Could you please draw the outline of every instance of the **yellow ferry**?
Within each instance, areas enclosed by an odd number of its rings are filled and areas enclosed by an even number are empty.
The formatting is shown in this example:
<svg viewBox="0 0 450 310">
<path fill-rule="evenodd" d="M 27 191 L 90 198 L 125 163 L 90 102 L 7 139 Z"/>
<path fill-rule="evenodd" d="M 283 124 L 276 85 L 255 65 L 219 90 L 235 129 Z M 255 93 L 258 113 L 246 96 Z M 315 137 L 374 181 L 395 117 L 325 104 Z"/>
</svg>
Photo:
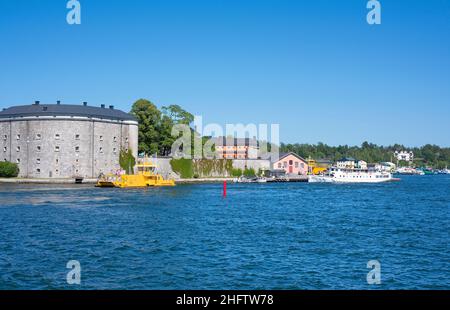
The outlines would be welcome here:
<svg viewBox="0 0 450 310">
<path fill-rule="evenodd" d="M 156 165 L 150 162 L 144 162 L 136 165 L 137 170 L 137 174 L 111 175 L 105 175 L 99 178 L 97 182 L 96 187 L 116 187 L 120 188 L 141 187 L 150 187 L 171 186 L 175 186 L 174 180 L 170 179 L 164 179 L 161 175 L 156 173 Z"/>
</svg>

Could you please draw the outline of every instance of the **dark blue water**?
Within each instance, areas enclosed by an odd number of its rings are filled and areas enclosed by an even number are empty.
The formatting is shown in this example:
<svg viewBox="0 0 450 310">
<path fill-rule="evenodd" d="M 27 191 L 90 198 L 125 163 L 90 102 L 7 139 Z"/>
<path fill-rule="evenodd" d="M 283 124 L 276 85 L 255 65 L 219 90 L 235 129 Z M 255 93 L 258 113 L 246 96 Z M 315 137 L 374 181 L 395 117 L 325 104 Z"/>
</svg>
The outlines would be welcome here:
<svg viewBox="0 0 450 310">
<path fill-rule="evenodd" d="M 228 185 L 228 198 L 222 199 L 222 184 L 185 185 L 169 188 L 136 190 L 98 189 L 87 186 L 0 185 L 0 289 L 278 289 L 450 289 L 450 176 L 410 176 L 397 183 L 360 185 L 307 184 L 303 183 Z M 66 283 L 66 265 L 69 260 L 78 260 L 81 264 L 81 286 L 71 286 Z M 381 264 L 381 286 L 368 285 L 366 278 L 368 260 L 378 260 Z"/>
</svg>

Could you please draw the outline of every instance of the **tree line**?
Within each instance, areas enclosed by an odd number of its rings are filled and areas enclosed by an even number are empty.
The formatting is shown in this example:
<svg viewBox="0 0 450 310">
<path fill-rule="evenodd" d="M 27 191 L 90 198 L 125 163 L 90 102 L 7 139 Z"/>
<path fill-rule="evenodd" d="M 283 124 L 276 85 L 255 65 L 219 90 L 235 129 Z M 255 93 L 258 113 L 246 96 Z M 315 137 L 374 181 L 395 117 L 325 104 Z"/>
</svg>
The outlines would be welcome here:
<svg viewBox="0 0 450 310">
<path fill-rule="evenodd" d="M 400 144 L 396 144 L 388 146 L 381 146 L 367 142 L 363 142 L 361 146 L 350 146 L 346 145 L 332 146 L 323 143 L 313 144 L 289 144 L 281 143 L 280 152 L 294 152 L 305 158 L 310 156 L 315 159 L 326 159 L 335 161 L 343 157 L 352 157 L 363 160 L 369 163 L 386 162 L 392 162 L 397 163 L 394 153 L 397 151 L 412 151 L 414 154 L 414 166 L 429 166 L 440 169 L 450 166 L 450 148 L 443 148 L 436 145 L 428 144 L 421 147 L 408 147 Z M 409 165 L 405 162 L 400 162 L 399 165 Z"/>
<path fill-rule="evenodd" d="M 450 148 L 443 148 L 436 145 L 427 144 L 426 146 L 412 148 L 399 144 L 388 146 L 380 146 L 369 142 L 365 142 L 360 146 L 350 146 L 346 145 L 332 146 L 323 143 L 313 144 L 291 144 L 281 143 L 280 148 L 280 152 L 294 152 L 305 158 L 324 159 L 335 161 L 343 157 L 352 157 L 360 159 L 370 163 L 390 161 L 396 163 L 394 155 L 395 151 L 410 151 L 414 152 L 415 158 L 414 164 L 417 166 L 430 166 L 441 169 L 441 168 L 450 167 Z M 153 154 L 157 154 L 161 156 L 166 156 L 170 155 L 172 145 L 176 139 L 172 134 L 172 127 L 177 124 L 191 125 L 195 117 L 190 113 L 177 105 L 173 105 L 165 106 L 159 109 L 151 101 L 144 99 L 139 99 L 132 106 L 131 113 L 138 119 L 139 125 L 139 153 Z M 400 163 L 406 166 L 407 163 Z M 204 142 L 207 137 L 203 137 Z"/>
</svg>

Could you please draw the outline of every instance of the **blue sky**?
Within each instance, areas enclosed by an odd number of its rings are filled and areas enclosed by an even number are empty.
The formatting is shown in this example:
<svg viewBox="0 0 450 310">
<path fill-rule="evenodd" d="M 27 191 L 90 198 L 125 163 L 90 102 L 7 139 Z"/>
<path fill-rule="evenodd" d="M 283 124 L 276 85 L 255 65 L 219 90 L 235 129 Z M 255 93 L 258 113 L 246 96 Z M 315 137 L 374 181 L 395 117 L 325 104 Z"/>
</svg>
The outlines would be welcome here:
<svg viewBox="0 0 450 310">
<path fill-rule="evenodd" d="M 80 0 L 82 8 L 82 24 L 74 27 L 66 23 L 66 0 L 0 0 L 0 108 L 31 103 L 35 100 L 51 103 L 61 100 L 66 103 L 111 104 L 128 111 L 137 98 L 148 98 L 158 105 L 178 104 L 194 114 L 202 115 L 204 123 L 279 123 L 281 140 L 285 142 L 344 144 L 357 145 L 366 140 L 380 144 L 402 143 L 411 146 L 429 143 L 450 147 L 450 1 L 442 0 L 416 1 L 382 0 L 382 25 L 370 27 L 366 22 L 366 0 L 318 0 L 312 1 L 264 0 L 130 0 L 124 1 Z"/>
</svg>

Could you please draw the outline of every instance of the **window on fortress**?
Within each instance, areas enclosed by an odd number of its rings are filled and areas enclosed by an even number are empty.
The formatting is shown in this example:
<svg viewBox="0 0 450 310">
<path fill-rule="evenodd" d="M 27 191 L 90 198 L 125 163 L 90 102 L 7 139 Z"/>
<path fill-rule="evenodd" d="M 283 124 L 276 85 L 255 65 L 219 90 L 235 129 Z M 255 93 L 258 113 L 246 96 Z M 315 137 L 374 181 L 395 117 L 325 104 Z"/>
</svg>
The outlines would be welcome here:
<svg viewBox="0 0 450 310">
<path fill-rule="evenodd" d="M 6 142 L 7 138 L 7 135 L 4 135 L 3 137 L 3 141 L 4 139 Z"/>
<path fill-rule="evenodd" d="M 101 141 L 103 141 L 103 136 L 100 136 L 99 139 Z"/>
<path fill-rule="evenodd" d="M 3 150 L 5 152 L 7 152 L 7 147 L 4 147 Z"/>
<path fill-rule="evenodd" d="M 115 148 L 113 148 L 113 153 L 117 153 L 117 149 Z"/>
<path fill-rule="evenodd" d="M 75 137 L 76 140 L 79 140 L 80 139 L 80 135 L 78 134 L 76 134 Z"/>
<path fill-rule="evenodd" d="M 113 137 L 113 142 L 117 142 L 117 137 Z"/>
<path fill-rule="evenodd" d="M 41 134 L 36 134 L 36 140 L 41 140 Z"/>
<path fill-rule="evenodd" d="M 60 139 L 60 134 L 55 134 L 55 139 L 58 140 Z"/>
<path fill-rule="evenodd" d="M 16 151 L 19 152 L 20 152 L 20 148 L 21 150 L 20 146 L 17 146 Z"/>
<path fill-rule="evenodd" d="M 41 162 L 42 161 L 38 158 L 36 161 L 37 164 L 40 164 Z"/>
<path fill-rule="evenodd" d="M 100 147 L 99 150 L 100 153 L 103 153 L 103 147 Z"/>
<path fill-rule="evenodd" d="M 60 147 L 59 146 L 55 146 L 55 152 L 59 152 L 60 151 Z"/>
<path fill-rule="evenodd" d="M 40 152 L 41 150 L 41 146 L 37 146 L 37 151 Z"/>
<path fill-rule="evenodd" d="M 79 152 L 80 151 L 80 147 L 78 146 L 76 146 L 75 149 L 76 152 Z"/>
<path fill-rule="evenodd" d="M 20 161 L 20 158 L 18 158 L 17 160 L 16 158 L 16 163 L 18 163 L 19 165 Z"/>
<path fill-rule="evenodd" d="M 20 140 L 21 136 L 19 133 L 16 138 L 18 139 L 16 140 Z"/>
<path fill-rule="evenodd" d="M 38 169 L 36 169 L 36 171 L 39 175 L 41 171 L 38 167 Z"/>
</svg>

